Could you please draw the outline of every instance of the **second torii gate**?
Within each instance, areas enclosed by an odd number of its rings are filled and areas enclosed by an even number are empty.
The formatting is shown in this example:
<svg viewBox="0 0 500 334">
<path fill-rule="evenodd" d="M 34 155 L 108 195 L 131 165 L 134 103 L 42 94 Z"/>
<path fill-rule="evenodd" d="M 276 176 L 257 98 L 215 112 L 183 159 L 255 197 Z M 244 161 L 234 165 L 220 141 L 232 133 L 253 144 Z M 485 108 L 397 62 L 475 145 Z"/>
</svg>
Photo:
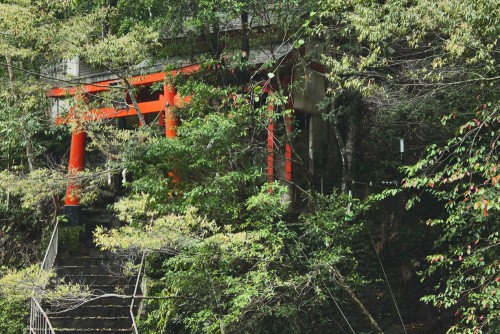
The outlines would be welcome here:
<svg viewBox="0 0 500 334">
<path fill-rule="evenodd" d="M 83 170 L 85 166 L 85 153 L 86 135 L 83 127 L 77 122 L 81 120 L 90 121 L 95 120 L 119 118 L 138 115 L 137 110 L 129 104 L 128 108 L 119 109 L 106 107 L 86 111 L 77 117 L 73 109 L 65 116 L 56 115 L 56 124 L 75 122 L 72 135 L 68 171 L 68 182 L 66 194 L 64 211 L 72 225 L 77 225 L 81 223 L 82 215 L 82 208 L 80 204 L 80 199 L 77 173 Z M 136 101 L 141 114 L 145 115 L 159 112 L 159 126 L 165 126 L 165 138 L 175 138 L 177 134 L 178 119 L 173 110 L 177 107 L 182 106 L 189 101 L 190 97 L 181 97 L 172 84 L 164 84 L 162 94 L 158 94 L 158 100 Z M 49 90 L 48 97 L 58 99 L 72 97 L 78 99 L 86 95 L 90 95 L 108 91 L 120 83 L 121 79 L 116 79 L 64 88 L 57 87 Z M 193 73 L 199 70 L 199 65 L 192 65 L 167 72 L 160 72 L 132 77 L 128 82 L 133 86 L 140 86 L 151 85 L 155 83 L 164 82 L 166 77 Z M 269 119 L 267 135 L 268 139 L 267 151 L 268 155 L 267 162 L 267 178 L 270 183 L 275 179 L 275 144 L 274 121 Z M 290 143 L 287 142 L 285 148 L 285 181 L 292 182 L 292 164 Z M 287 130 L 291 130 L 291 118 L 287 115 L 285 119 Z M 274 110 L 274 106 L 269 105 L 269 111 Z"/>
</svg>

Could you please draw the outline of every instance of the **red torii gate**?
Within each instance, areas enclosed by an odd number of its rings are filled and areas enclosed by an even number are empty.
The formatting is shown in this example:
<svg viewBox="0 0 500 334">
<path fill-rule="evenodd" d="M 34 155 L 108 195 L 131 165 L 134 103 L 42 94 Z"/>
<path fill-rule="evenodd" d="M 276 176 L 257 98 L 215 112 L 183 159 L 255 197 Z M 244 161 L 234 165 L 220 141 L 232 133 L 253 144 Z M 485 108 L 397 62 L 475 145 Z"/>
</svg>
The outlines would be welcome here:
<svg viewBox="0 0 500 334">
<path fill-rule="evenodd" d="M 68 172 L 68 182 L 64 210 L 70 221 L 78 224 L 81 220 L 81 209 L 77 183 L 75 179 L 78 172 L 84 170 L 85 160 L 85 149 L 86 135 L 83 129 L 76 124 L 72 134 Z M 175 138 L 177 134 L 176 128 L 179 124 L 176 116 L 173 111 L 174 107 L 183 105 L 191 99 L 189 97 L 183 98 L 177 93 L 174 85 L 164 84 L 163 91 L 157 100 L 137 103 L 141 114 L 160 113 L 159 121 L 161 126 L 165 125 L 165 138 Z M 111 90 L 116 84 L 121 83 L 120 78 L 70 87 L 56 87 L 49 90 L 46 95 L 51 98 L 64 98 L 72 96 L 76 98 L 85 94 L 94 94 Z M 166 76 L 173 77 L 177 75 L 195 73 L 200 69 L 200 65 L 191 65 L 166 72 L 160 72 L 135 76 L 128 80 L 132 86 L 142 86 L 165 81 Z M 138 115 L 137 110 L 131 106 L 127 108 L 117 109 L 110 107 L 99 108 L 88 111 L 79 117 L 85 120 L 111 119 Z M 267 169 L 267 178 L 269 182 L 273 182 L 275 175 L 275 140 L 274 129 L 275 125 L 273 119 L 269 118 L 268 122 Z M 285 181 L 292 182 L 292 173 L 291 146 L 287 141 L 285 148 Z M 71 108 L 69 113 L 64 117 L 57 115 L 56 124 L 62 124 L 69 122 L 75 118 Z M 291 117 L 285 116 L 287 131 L 291 131 Z M 274 110 L 274 106 L 268 105 L 270 111 Z M 271 89 L 267 89 L 267 94 L 271 93 Z"/>
</svg>

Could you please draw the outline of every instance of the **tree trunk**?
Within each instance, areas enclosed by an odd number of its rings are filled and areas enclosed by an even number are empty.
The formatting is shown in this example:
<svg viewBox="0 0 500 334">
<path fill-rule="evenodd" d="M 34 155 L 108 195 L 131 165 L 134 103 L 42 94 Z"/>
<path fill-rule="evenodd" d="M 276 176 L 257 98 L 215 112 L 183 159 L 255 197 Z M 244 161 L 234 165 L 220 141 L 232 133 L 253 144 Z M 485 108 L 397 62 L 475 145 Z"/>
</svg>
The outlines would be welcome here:
<svg viewBox="0 0 500 334">
<path fill-rule="evenodd" d="M 250 49 L 250 45 L 248 31 L 248 14 L 247 12 L 243 12 L 241 13 L 242 33 L 242 43 L 241 50 L 246 53 L 246 56 L 248 60 Z"/>
<path fill-rule="evenodd" d="M 126 90 L 129 95 L 134 107 L 136 111 L 140 122 L 142 126 L 146 126 L 146 121 L 143 114 L 142 113 L 139 108 L 138 103 L 133 91 L 132 87 L 128 81 L 129 80 L 124 79 L 127 89 L 128 90 Z"/>
<path fill-rule="evenodd" d="M 362 117 L 363 108 L 361 95 L 357 92 L 344 92 L 338 98 L 334 106 L 334 110 L 342 108 L 345 110 L 343 115 L 336 115 L 335 118 L 343 117 L 341 119 L 333 122 L 333 131 L 338 144 L 342 163 L 341 190 L 342 194 L 347 194 L 349 191 L 349 186 L 353 181 L 355 177 L 355 168 L 356 146 L 357 138 Z M 341 121 L 345 128 L 344 135 L 340 129 L 340 123 Z"/>
<path fill-rule="evenodd" d="M 23 126 L 21 130 L 25 143 L 26 156 L 29 170 L 31 173 L 34 169 L 34 149 L 33 144 L 29 135 L 29 134 Z M 13 62 L 11 56 L 5 56 L 8 72 L 9 81 L 9 85 L 11 89 L 12 96 L 16 104 L 19 108 L 19 99 L 15 91 L 15 76 L 13 70 Z"/>
<path fill-rule="evenodd" d="M 344 92 L 337 100 L 333 109 L 345 108 L 344 118 L 345 132 L 344 136 L 339 127 L 339 120 L 334 120 L 332 128 L 339 148 L 342 164 L 341 189 L 343 195 L 349 193 L 349 184 L 351 184 L 354 178 L 356 147 L 357 137 L 362 115 L 362 105 L 361 96 L 357 93 Z M 355 293 L 337 268 L 334 268 L 334 274 L 348 297 L 359 310 L 364 317 L 368 321 L 373 333 L 383 333 L 380 327 L 363 304 L 357 297 Z M 341 115 L 334 115 L 335 119 Z"/>
<path fill-rule="evenodd" d="M 342 195 L 347 193 L 347 188 L 346 171 L 348 167 L 347 163 L 346 152 L 345 144 L 341 133 L 339 129 L 337 124 L 333 124 L 333 130 L 339 149 L 341 160 L 342 166 L 341 187 L 341 191 Z"/>
<path fill-rule="evenodd" d="M 352 289 L 348 284 L 345 279 L 337 268 L 334 268 L 334 274 L 350 300 L 354 303 L 368 322 L 371 328 L 373 333 L 383 333 L 380 327 L 376 321 L 365 307 L 362 302 L 358 299 L 355 293 Z"/>
<path fill-rule="evenodd" d="M 31 139 L 25 130 L 23 132 L 26 142 L 26 149 L 28 168 L 31 173 L 34 169 L 34 150 L 33 145 Z"/>
<path fill-rule="evenodd" d="M 217 309 L 218 317 L 219 327 L 221 334 L 226 334 L 225 327 L 222 319 L 222 315 L 220 309 L 219 303 L 213 282 L 211 280 L 211 287 L 212 293 L 215 303 L 215 305 Z"/>
<path fill-rule="evenodd" d="M 222 51 L 221 45 L 220 42 L 220 27 L 218 22 L 214 22 L 211 26 L 205 26 L 203 30 L 204 35 L 210 49 L 213 58 L 215 59 L 219 59 L 221 55 Z"/>
<path fill-rule="evenodd" d="M 349 113 L 347 120 L 347 126 L 345 146 L 345 153 L 346 167 L 343 174 L 343 179 L 346 184 L 346 189 L 348 184 L 351 184 L 354 179 L 355 161 L 356 147 L 356 143 L 360 120 L 358 116 L 359 116 L 359 112 L 356 107 Z"/>
<path fill-rule="evenodd" d="M 16 96 L 14 88 L 14 80 L 13 65 L 12 58 L 9 56 L 5 56 L 7 65 L 7 68 L 9 80 L 9 85 L 11 89 L 11 92 L 14 98 Z"/>
</svg>

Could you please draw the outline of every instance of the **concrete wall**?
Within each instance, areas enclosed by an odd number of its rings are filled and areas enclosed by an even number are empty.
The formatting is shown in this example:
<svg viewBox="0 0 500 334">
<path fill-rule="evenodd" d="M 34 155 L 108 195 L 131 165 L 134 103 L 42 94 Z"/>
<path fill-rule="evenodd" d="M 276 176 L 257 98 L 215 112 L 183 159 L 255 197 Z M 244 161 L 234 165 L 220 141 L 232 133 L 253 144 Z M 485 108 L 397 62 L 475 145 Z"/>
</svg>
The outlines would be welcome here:
<svg viewBox="0 0 500 334">
<path fill-rule="evenodd" d="M 326 87 L 324 75 L 312 70 L 307 69 L 302 73 L 296 75 L 298 82 L 296 82 L 297 85 L 294 91 L 294 104 L 295 108 L 307 113 L 317 114 L 322 112 L 318 107 L 318 103 L 323 100 L 326 94 Z"/>
</svg>

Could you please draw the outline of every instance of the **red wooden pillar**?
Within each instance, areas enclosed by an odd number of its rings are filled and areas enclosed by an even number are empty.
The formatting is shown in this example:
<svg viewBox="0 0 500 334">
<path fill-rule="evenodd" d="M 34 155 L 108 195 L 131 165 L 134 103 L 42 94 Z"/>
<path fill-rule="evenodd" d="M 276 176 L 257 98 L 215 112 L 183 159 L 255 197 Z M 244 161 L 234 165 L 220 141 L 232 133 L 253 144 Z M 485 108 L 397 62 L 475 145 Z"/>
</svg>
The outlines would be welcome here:
<svg viewBox="0 0 500 334">
<path fill-rule="evenodd" d="M 84 131 L 76 127 L 72 134 L 69 163 L 68 172 L 68 183 L 66 192 L 65 205 L 64 211 L 68 218 L 71 224 L 79 224 L 81 221 L 81 215 L 80 198 L 78 194 L 78 190 L 79 188 L 75 179 L 77 172 L 84 170 L 85 154 L 85 147 L 86 135 Z"/>
<path fill-rule="evenodd" d="M 160 111 L 158 119 L 159 125 L 161 127 L 165 126 L 165 110 L 161 110 L 163 111 Z"/>
<path fill-rule="evenodd" d="M 268 183 L 273 183 L 275 174 L 274 163 L 274 133 L 275 123 L 273 117 L 274 110 L 274 106 L 268 103 L 268 114 L 267 137 L 267 177 Z"/>
<path fill-rule="evenodd" d="M 174 138 L 178 135 L 176 129 L 178 125 L 178 119 L 174 113 L 175 99 L 176 92 L 175 88 L 171 85 L 164 85 L 164 91 L 166 102 L 167 107 L 165 109 L 165 129 L 167 138 Z"/>
<path fill-rule="evenodd" d="M 287 140 L 285 146 L 285 179 L 288 183 L 292 181 L 292 150 L 290 142 L 290 137 L 289 137 L 293 129 L 292 124 L 293 126 L 293 116 L 291 115 L 286 115 L 284 119 L 287 133 Z"/>
<path fill-rule="evenodd" d="M 166 107 L 164 113 L 165 134 L 167 139 L 177 138 L 177 133 L 178 119 L 174 113 L 175 103 L 175 99 L 176 91 L 174 85 L 164 85 L 164 94 L 166 103 Z M 174 189 L 176 186 L 179 182 L 179 176 L 177 171 L 172 171 L 167 174 L 172 179 L 174 184 Z M 170 195 L 173 196 L 173 194 Z"/>
</svg>

